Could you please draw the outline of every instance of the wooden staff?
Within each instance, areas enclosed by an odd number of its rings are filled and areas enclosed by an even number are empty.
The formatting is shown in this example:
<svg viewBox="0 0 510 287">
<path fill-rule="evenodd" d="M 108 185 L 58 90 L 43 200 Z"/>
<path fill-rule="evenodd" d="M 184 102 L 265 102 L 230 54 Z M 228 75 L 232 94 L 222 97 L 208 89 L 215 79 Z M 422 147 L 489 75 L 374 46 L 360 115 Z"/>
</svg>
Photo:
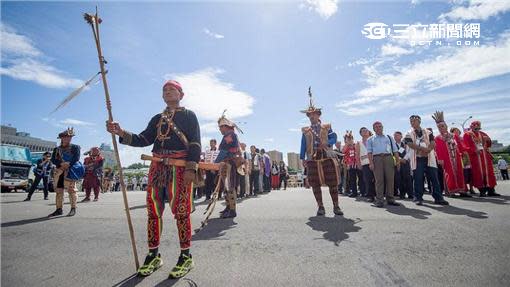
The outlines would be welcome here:
<svg viewBox="0 0 510 287">
<path fill-rule="evenodd" d="M 87 13 L 84 14 L 84 18 L 89 25 L 91 26 L 93 33 L 96 45 L 104 90 L 105 94 L 106 105 L 109 121 L 113 121 L 113 117 L 111 104 L 107 82 L 106 77 L 106 71 L 104 66 L 106 62 L 103 56 L 100 43 L 99 30 L 99 25 L 102 21 L 98 15 L 97 6 L 95 15 L 91 15 Z M 124 180 L 122 168 L 115 134 L 111 133 L 112 140 L 117 166 L 119 170 L 119 176 L 123 197 L 124 204 L 128 225 L 130 236 L 135 261 L 136 271 L 139 267 L 139 263 L 135 240 L 133 227 L 130 214 L 126 188 Z"/>
<path fill-rule="evenodd" d="M 181 159 L 163 158 L 156 157 L 144 154 L 141 155 L 141 160 L 145 160 L 157 162 L 162 162 L 168 165 L 180 167 L 185 167 L 186 163 L 186 161 Z M 212 163 L 198 162 L 198 169 L 219 171 L 220 167 L 220 164 Z"/>
</svg>

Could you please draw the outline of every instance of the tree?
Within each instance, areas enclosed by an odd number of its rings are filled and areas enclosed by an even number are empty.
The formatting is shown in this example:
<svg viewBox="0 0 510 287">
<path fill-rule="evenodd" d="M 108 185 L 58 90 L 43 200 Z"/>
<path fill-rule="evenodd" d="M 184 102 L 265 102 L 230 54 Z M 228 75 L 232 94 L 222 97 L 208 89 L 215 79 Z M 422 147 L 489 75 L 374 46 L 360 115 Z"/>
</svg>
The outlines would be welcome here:
<svg viewBox="0 0 510 287">
<path fill-rule="evenodd" d="M 138 169 L 148 167 L 148 166 L 141 163 L 134 163 L 127 167 L 129 169 Z"/>
</svg>

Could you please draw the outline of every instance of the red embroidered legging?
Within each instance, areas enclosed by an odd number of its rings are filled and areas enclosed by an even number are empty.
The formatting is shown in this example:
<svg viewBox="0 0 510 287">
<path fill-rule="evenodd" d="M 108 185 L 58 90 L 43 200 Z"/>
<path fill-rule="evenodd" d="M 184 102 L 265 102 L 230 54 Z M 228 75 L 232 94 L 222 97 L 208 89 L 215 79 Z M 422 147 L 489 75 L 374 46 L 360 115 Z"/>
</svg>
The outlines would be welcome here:
<svg viewBox="0 0 510 287">
<path fill-rule="evenodd" d="M 160 188 L 154 187 L 149 184 L 147 188 L 147 199 L 148 223 L 147 227 L 148 237 L 148 244 L 150 249 L 159 247 L 163 222 L 162 217 L 165 205 L 165 200 L 168 200 L 173 214 L 176 220 L 180 244 L 181 249 L 189 249 L 191 245 L 191 221 L 190 217 L 192 205 L 192 184 L 185 186 L 183 181 L 184 177 L 184 167 L 171 167 L 170 170 L 172 174 L 167 188 Z M 150 178 L 148 182 L 153 182 Z"/>
</svg>

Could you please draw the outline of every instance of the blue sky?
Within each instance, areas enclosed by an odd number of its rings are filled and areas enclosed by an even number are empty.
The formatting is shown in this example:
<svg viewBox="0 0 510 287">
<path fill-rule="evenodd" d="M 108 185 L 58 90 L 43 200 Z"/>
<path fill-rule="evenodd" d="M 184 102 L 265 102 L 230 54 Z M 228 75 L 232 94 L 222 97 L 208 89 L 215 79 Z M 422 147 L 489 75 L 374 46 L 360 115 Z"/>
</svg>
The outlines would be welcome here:
<svg viewBox="0 0 510 287">
<path fill-rule="evenodd" d="M 183 83 L 185 94 L 184 105 L 197 113 L 202 127 L 203 145 L 211 138 L 221 138 L 214 123 L 224 110 L 237 121 L 245 132 L 241 137 L 244 142 L 271 150 L 298 151 L 301 136 L 299 128 L 307 124 L 306 118 L 299 111 L 307 107 L 307 88 L 311 85 L 316 104 L 323 108 L 323 122 L 330 122 L 340 137 L 348 130 L 358 131 L 361 126 L 370 126 L 374 120 L 383 121 L 386 133 L 409 130 L 408 115 L 421 114 L 426 126 L 435 126 L 429 116 L 437 109 L 444 110 L 447 123 L 460 123 L 470 115 L 482 121 L 482 127 L 495 139 L 510 145 L 509 105 L 510 77 L 510 8 L 508 1 L 497 2 L 461 1 L 369 1 L 360 2 L 325 0 L 269 2 L 160 2 L 154 3 L 118 2 L 99 2 L 103 51 L 108 63 L 108 78 L 115 119 L 127 130 L 137 132 L 142 130 L 152 116 L 162 110 L 161 87 L 165 79 L 174 78 Z M 96 5 L 84 2 L 1 2 L 2 43 L 1 94 L 1 122 L 45 139 L 54 139 L 59 131 L 73 125 L 78 133 L 74 140 L 85 149 L 112 140 L 103 128 L 106 115 L 102 85 L 97 83 L 55 114 L 49 114 L 71 91 L 99 70 L 91 29 L 82 18 L 83 12 L 93 12 Z M 480 46 L 411 46 L 408 40 L 390 38 L 371 40 L 361 34 L 364 25 L 373 22 L 389 24 L 480 23 Z M 121 146 L 123 164 L 136 162 L 143 150 Z"/>
</svg>

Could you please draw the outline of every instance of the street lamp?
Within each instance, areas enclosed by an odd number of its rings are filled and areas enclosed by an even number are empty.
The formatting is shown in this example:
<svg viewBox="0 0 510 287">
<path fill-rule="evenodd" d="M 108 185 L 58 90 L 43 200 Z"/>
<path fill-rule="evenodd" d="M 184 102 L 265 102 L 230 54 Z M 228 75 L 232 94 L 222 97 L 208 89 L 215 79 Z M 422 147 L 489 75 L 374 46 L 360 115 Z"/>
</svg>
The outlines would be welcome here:
<svg viewBox="0 0 510 287">
<path fill-rule="evenodd" d="M 470 115 L 467 119 L 466 118 L 462 124 L 462 128 L 464 132 L 465 130 L 464 126 L 467 121 L 473 117 L 473 116 Z"/>
</svg>

